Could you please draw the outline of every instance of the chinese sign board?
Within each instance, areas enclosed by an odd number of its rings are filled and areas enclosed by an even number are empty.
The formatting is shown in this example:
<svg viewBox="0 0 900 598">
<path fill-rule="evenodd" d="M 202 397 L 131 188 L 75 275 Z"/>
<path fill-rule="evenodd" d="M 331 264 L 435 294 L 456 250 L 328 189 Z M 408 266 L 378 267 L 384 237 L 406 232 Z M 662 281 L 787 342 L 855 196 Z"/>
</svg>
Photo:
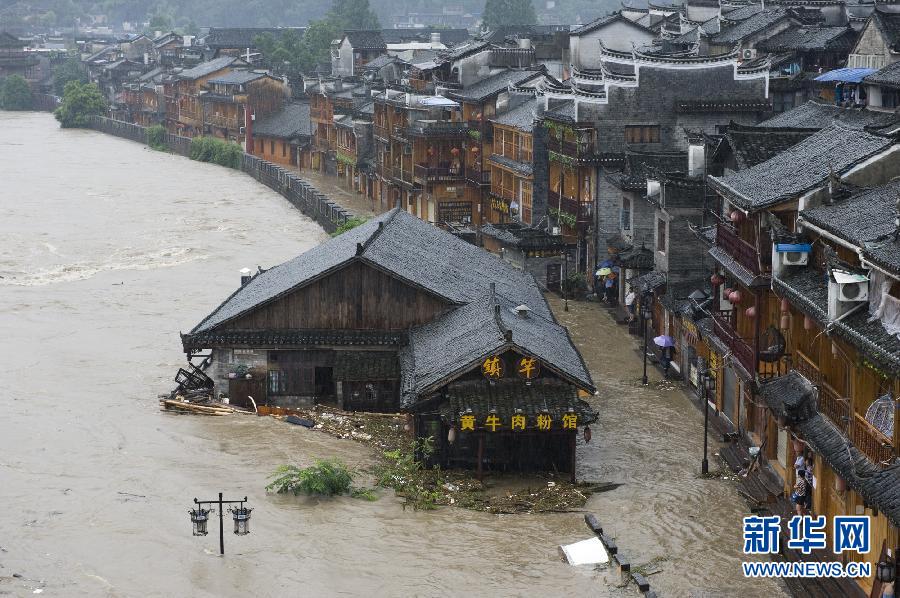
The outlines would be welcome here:
<svg viewBox="0 0 900 598">
<path fill-rule="evenodd" d="M 516 413 L 505 419 L 494 413 L 490 413 L 480 422 L 482 427 L 491 432 L 506 430 L 515 431 L 522 431 L 529 427 L 541 431 L 550 431 L 553 425 L 554 419 L 550 413 L 540 413 L 530 418 L 532 420 L 529 425 L 529 417 L 522 413 Z M 460 416 L 460 432 L 476 431 L 477 419 L 475 414 L 466 413 Z M 578 425 L 578 415 L 572 412 L 562 414 L 560 424 L 563 429 L 576 430 Z"/>
<path fill-rule="evenodd" d="M 540 373 L 540 363 L 536 358 L 530 357 L 517 357 L 514 363 L 515 373 L 521 378 L 527 380 L 532 380 L 538 377 Z M 507 372 L 505 361 L 499 355 L 494 355 L 486 358 L 482 363 L 481 370 L 484 377 L 490 379 L 500 379 L 505 377 Z"/>
</svg>

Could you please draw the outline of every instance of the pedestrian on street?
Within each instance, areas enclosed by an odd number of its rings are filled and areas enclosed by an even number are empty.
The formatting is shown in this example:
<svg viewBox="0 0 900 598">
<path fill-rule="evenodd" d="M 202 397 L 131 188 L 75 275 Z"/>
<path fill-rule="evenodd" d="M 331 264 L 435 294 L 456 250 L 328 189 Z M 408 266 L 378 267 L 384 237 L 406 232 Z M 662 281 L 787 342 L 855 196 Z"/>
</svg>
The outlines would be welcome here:
<svg viewBox="0 0 900 598">
<path fill-rule="evenodd" d="M 635 305 L 636 295 L 633 289 L 629 289 L 629 291 L 625 297 L 625 305 L 628 312 L 628 322 L 633 322 L 635 318 Z"/>
<path fill-rule="evenodd" d="M 796 479 L 790 499 L 795 508 L 796 515 L 801 516 L 806 515 L 806 505 L 808 489 L 808 483 L 806 479 L 805 471 L 799 468 L 796 472 L 795 480 Z"/>
</svg>

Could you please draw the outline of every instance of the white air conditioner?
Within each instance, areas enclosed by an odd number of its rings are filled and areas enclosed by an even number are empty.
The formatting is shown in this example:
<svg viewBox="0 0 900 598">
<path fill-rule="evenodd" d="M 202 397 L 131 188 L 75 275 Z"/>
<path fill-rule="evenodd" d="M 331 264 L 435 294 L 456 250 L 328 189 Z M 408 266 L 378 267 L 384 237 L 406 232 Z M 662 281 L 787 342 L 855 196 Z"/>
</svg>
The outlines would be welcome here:
<svg viewBox="0 0 900 598">
<path fill-rule="evenodd" d="M 553 226 L 551 230 L 551 235 L 555 236 L 559 236 L 560 234 L 560 228 L 556 226 Z"/>
<path fill-rule="evenodd" d="M 868 281 L 863 281 L 859 282 L 854 282 L 838 283 L 838 300 L 844 302 L 859 302 L 868 301 Z"/>
<path fill-rule="evenodd" d="M 780 257 L 783 265 L 788 266 L 792 266 L 807 265 L 809 261 L 809 252 L 793 251 L 789 251 L 787 252 L 782 252 L 778 254 Z"/>
<path fill-rule="evenodd" d="M 239 134 L 243 135 L 244 133 L 245 135 L 246 131 L 245 127 L 239 127 Z"/>
</svg>

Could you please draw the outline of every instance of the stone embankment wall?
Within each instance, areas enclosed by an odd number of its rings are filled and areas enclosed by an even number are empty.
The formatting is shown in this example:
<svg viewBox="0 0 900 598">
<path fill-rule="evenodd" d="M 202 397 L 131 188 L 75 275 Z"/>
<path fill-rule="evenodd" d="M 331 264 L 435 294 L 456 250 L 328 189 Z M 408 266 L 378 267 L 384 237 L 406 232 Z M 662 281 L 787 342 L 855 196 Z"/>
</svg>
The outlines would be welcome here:
<svg viewBox="0 0 900 598">
<path fill-rule="evenodd" d="M 280 166 L 245 153 L 243 157 L 241 169 L 246 173 L 283 196 L 293 205 L 318 223 L 327 232 L 332 233 L 354 215 L 330 199 L 294 173 Z M 103 117 L 94 117 L 91 122 L 91 128 L 104 133 L 147 144 L 147 127 Z M 165 141 L 168 148 L 172 152 L 186 157 L 190 157 L 191 138 L 167 133 Z"/>
</svg>

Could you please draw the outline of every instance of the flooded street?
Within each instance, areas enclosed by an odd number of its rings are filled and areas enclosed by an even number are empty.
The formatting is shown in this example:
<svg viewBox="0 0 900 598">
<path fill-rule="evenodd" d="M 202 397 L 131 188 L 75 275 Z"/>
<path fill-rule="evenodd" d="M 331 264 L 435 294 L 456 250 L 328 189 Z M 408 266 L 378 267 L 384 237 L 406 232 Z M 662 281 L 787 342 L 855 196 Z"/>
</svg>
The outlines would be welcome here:
<svg viewBox="0 0 900 598">
<path fill-rule="evenodd" d="M 322 500 L 265 494 L 268 473 L 283 463 L 309 464 L 317 457 L 335 456 L 361 470 L 374 460 L 369 447 L 266 418 L 177 416 L 159 411 L 156 394 L 170 390 L 172 377 L 184 360 L 177 331 L 186 331 L 238 286 L 240 267 L 272 266 L 324 240 L 325 232 L 279 196 L 242 173 L 149 150 L 138 144 L 89 131 L 61 131 L 50 114 L 0 112 L 2 234 L 0 238 L 0 361 L 7 369 L 5 390 L 0 396 L 0 595 L 25 596 L 40 588 L 45 596 L 638 596 L 635 587 L 618 589 L 606 573 L 561 564 L 556 545 L 589 537 L 580 513 L 500 516 L 449 508 L 428 512 L 405 511 L 389 491 L 373 502 L 349 498 Z M 556 311 L 583 352 L 601 393 L 596 403 L 601 415 L 591 445 L 579 444 L 579 478 L 624 483 L 616 490 L 592 497 L 585 509 L 595 512 L 634 564 L 657 560 L 662 571 L 650 579 L 661 596 L 777 596 L 781 589 L 775 583 L 743 580 L 739 568 L 741 504 L 730 481 L 698 479 L 703 420 L 679 389 L 641 386 L 636 343 L 595 304 L 573 303 L 571 312 Z M 216 537 L 192 538 L 188 513 L 193 497 L 212 498 L 221 490 L 227 497 L 250 497 L 252 534 L 240 538 L 226 531 L 226 558 L 218 557 Z"/>
</svg>

